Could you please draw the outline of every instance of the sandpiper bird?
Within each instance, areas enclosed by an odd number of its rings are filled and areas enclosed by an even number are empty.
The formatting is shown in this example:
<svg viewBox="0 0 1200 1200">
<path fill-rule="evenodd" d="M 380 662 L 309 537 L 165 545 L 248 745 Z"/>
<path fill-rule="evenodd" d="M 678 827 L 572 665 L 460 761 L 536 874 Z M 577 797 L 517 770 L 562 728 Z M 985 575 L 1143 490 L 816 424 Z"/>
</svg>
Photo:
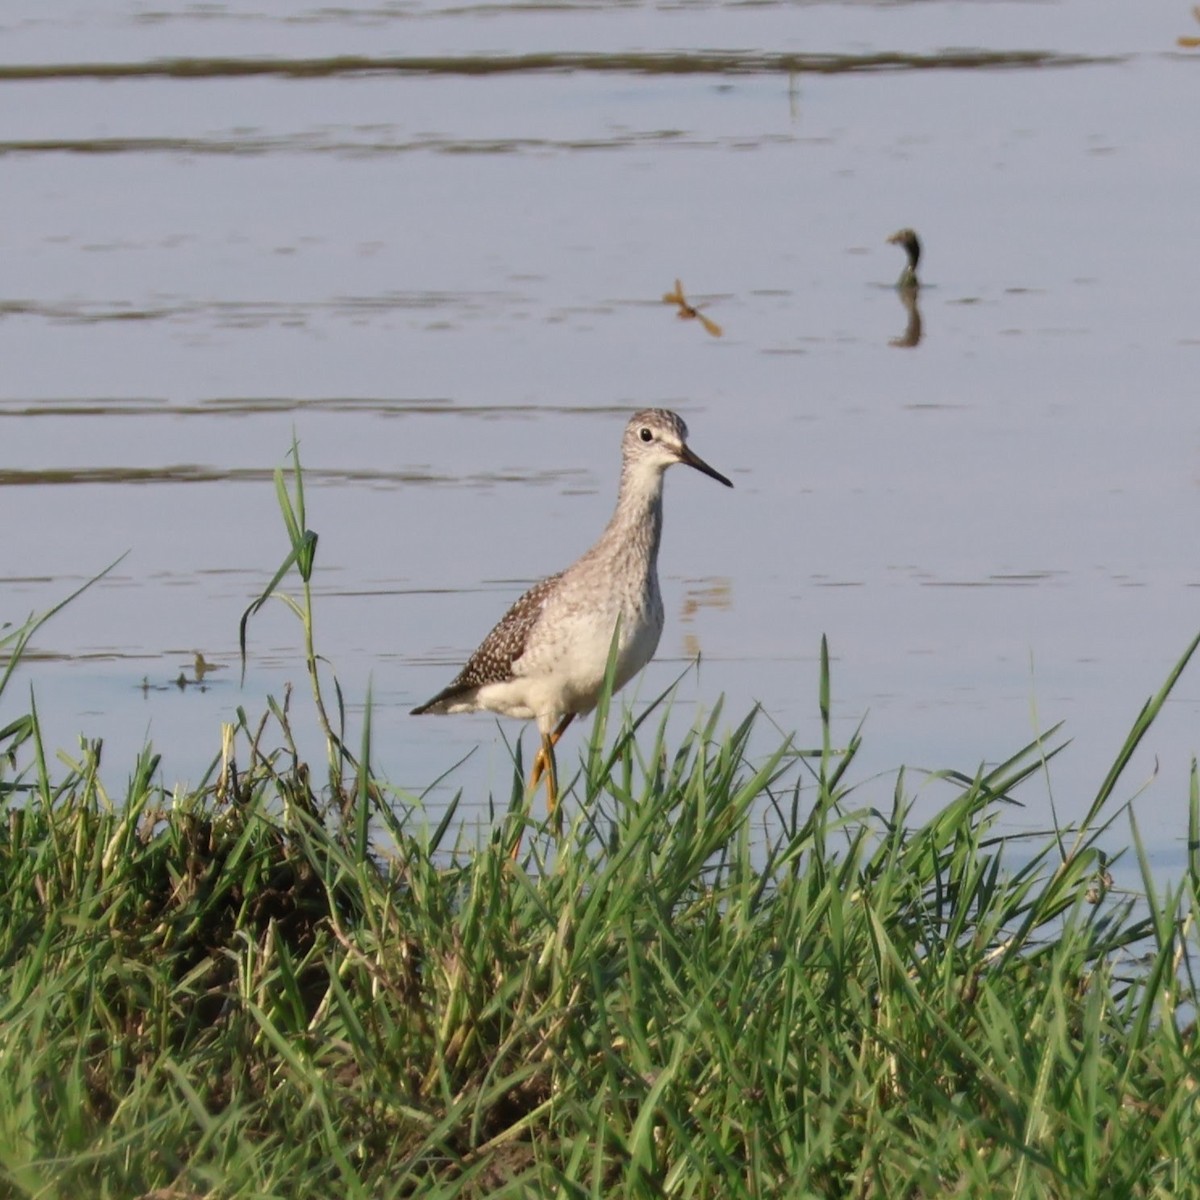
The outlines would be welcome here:
<svg viewBox="0 0 1200 1200">
<path fill-rule="evenodd" d="M 596 544 L 566 570 L 542 580 L 520 597 L 474 652 L 456 678 L 432 699 L 412 710 L 413 715 L 487 711 L 537 722 L 541 743 L 532 769 L 531 792 L 546 774 L 548 806 L 552 814 L 558 801 L 554 748 L 573 718 L 591 712 L 602 690 L 614 634 L 617 638 L 614 690 L 621 688 L 652 659 L 663 628 L 664 614 L 657 574 L 657 557 L 661 539 L 663 476 L 668 466 L 683 462 L 731 488 L 731 481 L 704 462 L 686 445 L 687 427 L 677 414 L 663 409 L 645 409 L 632 415 L 623 434 L 621 478 L 615 512 Z"/>
<path fill-rule="evenodd" d="M 897 244 L 903 247 L 908 257 L 908 264 L 902 272 L 897 282 L 897 287 L 904 289 L 915 289 L 919 287 L 919 282 L 916 271 L 921 252 L 921 244 L 915 231 L 910 228 L 904 228 L 889 236 L 887 240 L 888 244 Z"/>
</svg>

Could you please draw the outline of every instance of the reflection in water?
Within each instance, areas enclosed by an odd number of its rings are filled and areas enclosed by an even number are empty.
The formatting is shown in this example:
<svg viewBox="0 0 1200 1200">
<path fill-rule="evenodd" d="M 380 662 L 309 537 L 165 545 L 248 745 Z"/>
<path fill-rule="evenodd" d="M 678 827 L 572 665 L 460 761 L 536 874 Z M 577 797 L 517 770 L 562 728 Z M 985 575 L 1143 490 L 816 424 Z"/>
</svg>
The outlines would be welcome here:
<svg viewBox="0 0 1200 1200">
<path fill-rule="evenodd" d="M 922 336 L 922 321 L 917 299 L 918 290 L 920 286 L 917 271 L 921 253 L 921 244 L 917 234 L 912 228 L 906 227 L 895 232 L 887 238 L 887 243 L 900 245 L 906 253 L 907 262 L 897 281 L 896 287 L 907 316 L 906 328 L 903 334 L 889 341 L 890 346 L 902 348 L 914 348 L 920 343 Z"/>
<path fill-rule="evenodd" d="M 918 288 L 914 286 L 905 287 L 901 286 L 896 289 L 900 299 L 906 311 L 907 319 L 905 330 L 900 336 L 890 339 L 889 345 L 900 348 L 915 348 L 922 340 L 922 319 L 918 303 Z"/>
<path fill-rule="evenodd" d="M 144 675 L 138 687 L 147 698 L 150 692 L 165 692 L 173 687 L 182 692 L 194 687 L 201 692 L 207 692 L 210 685 L 205 682 L 205 677 L 212 672 L 225 669 L 226 664 L 208 662 L 201 651 L 195 651 L 193 665 L 194 678 L 189 678 L 185 670 L 181 670 L 176 678 L 167 683 L 151 683 L 148 676 Z"/>
<path fill-rule="evenodd" d="M 729 611 L 732 607 L 732 582 L 729 576 L 713 576 L 688 581 L 680 615 L 681 623 L 688 627 L 700 611 L 706 609 Z M 699 639 L 692 630 L 688 628 L 683 637 L 683 653 L 686 658 L 694 660 L 700 656 L 701 650 Z"/>
<path fill-rule="evenodd" d="M 723 336 L 721 327 L 703 314 L 698 307 L 692 305 L 686 300 L 682 288 L 681 281 L 677 278 L 672 292 L 663 295 L 663 303 L 678 305 L 677 317 L 681 319 L 697 319 L 710 335 L 716 337 Z"/>
<path fill-rule="evenodd" d="M 226 664 L 208 662 L 201 651 L 197 650 L 194 654 L 194 674 L 196 683 L 203 682 L 206 675 L 212 672 L 225 669 Z"/>
</svg>

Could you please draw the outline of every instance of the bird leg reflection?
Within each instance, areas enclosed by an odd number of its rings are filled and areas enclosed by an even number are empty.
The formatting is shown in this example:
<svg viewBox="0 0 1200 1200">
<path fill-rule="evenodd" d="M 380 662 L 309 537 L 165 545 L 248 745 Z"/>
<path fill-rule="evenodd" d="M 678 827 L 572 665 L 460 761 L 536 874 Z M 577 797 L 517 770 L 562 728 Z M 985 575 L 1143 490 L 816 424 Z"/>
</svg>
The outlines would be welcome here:
<svg viewBox="0 0 1200 1200">
<path fill-rule="evenodd" d="M 547 804 L 549 813 L 554 816 L 558 803 L 558 792 L 556 763 L 554 748 L 574 718 L 574 714 L 570 713 L 564 716 L 552 732 L 542 734 L 540 747 L 534 759 L 529 786 L 530 795 L 536 790 L 544 773 L 547 778 Z"/>
</svg>

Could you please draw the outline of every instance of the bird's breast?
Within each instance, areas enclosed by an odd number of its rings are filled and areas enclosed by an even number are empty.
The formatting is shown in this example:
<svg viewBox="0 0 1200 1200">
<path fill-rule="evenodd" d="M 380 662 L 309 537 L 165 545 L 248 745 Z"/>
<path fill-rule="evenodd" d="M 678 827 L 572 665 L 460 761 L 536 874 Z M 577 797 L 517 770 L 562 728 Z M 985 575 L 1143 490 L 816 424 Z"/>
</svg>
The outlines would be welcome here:
<svg viewBox="0 0 1200 1200">
<path fill-rule="evenodd" d="M 630 587 L 608 587 L 603 597 L 582 592 L 565 596 L 545 611 L 532 645 L 514 667 L 522 674 L 542 676 L 550 685 L 545 703 L 559 713 L 586 713 L 594 707 L 600 695 L 615 632 L 617 637 L 614 690 L 621 688 L 650 661 L 656 650 L 663 627 L 664 613 L 656 577 Z"/>
</svg>

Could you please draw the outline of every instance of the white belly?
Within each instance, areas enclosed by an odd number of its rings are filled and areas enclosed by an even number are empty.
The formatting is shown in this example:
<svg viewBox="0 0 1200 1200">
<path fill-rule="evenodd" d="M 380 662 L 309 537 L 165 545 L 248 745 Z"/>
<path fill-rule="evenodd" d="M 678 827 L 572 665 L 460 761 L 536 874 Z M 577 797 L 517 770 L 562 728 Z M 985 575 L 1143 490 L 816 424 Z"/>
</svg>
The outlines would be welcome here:
<svg viewBox="0 0 1200 1200">
<path fill-rule="evenodd" d="M 663 625 L 661 598 L 653 586 L 648 607 L 617 603 L 618 597 L 602 612 L 575 606 L 548 606 L 529 648 L 514 664 L 514 678 L 506 683 L 491 685 L 479 692 L 481 706 L 516 717 L 537 718 L 541 724 L 552 724 L 567 713 L 585 714 L 593 709 L 601 692 L 615 629 L 620 621 L 614 689 L 620 689 L 650 661 L 656 651 Z"/>
</svg>

